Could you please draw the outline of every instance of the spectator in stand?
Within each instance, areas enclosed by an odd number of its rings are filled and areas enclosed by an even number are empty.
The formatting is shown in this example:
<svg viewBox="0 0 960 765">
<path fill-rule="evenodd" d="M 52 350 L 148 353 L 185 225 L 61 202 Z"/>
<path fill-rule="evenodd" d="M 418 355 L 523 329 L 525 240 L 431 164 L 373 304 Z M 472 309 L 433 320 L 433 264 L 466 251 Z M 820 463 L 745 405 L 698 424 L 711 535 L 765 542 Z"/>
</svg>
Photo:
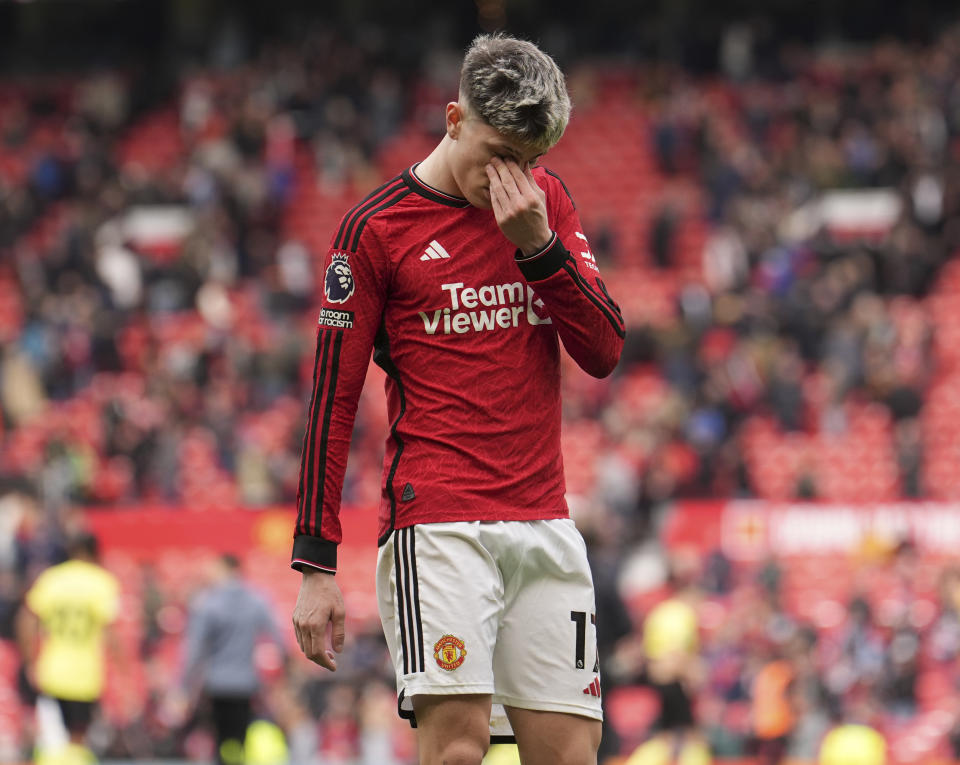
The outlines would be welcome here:
<svg viewBox="0 0 960 765">
<path fill-rule="evenodd" d="M 960 568 L 954 565 L 949 565 L 940 573 L 938 585 L 939 595 L 939 615 L 930 630 L 928 641 L 931 658 L 942 664 L 948 664 L 960 655 Z"/>
<path fill-rule="evenodd" d="M 861 596 L 855 596 L 848 605 L 848 618 L 836 648 L 838 655 L 830 670 L 827 678 L 828 686 L 834 695 L 841 696 L 862 688 L 870 690 L 877 688 L 883 676 L 885 647 L 882 636 L 873 620 L 873 611 L 869 603 Z"/>
<path fill-rule="evenodd" d="M 794 694 L 793 685 L 795 679 L 793 667 L 787 659 L 774 650 L 758 671 L 753 680 L 751 689 L 753 732 L 756 755 L 758 765 L 778 765 L 784 761 L 795 722 Z"/>
</svg>

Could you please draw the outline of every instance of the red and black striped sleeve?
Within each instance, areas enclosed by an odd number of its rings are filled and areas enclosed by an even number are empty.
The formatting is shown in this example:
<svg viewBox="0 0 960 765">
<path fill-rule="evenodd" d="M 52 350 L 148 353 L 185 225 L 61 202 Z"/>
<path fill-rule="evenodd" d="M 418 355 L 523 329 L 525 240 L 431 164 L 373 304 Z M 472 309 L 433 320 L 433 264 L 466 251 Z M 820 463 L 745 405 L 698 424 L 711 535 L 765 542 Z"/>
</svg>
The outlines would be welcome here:
<svg viewBox="0 0 960 765">
<path fill-rule="evenodd" d="M 348 212 L 334 235 L 323 264 L 324 292 L 319 314 L 313 385 L 303 443 L 291 566 L 299 570 L 306 566 L 334 574 L 337 566 L 337 547 L 342 538 L 339 516 L 342 487 L 358 400 L 368 368 L 375 336 L 381 323 L 389 278 L 390 265 L 374 216 L 404 197 L 410 190 L 398 179 L 379 188 Z"/>
<path fill-rule="evenodd" d="M 562 181 L 548 170 L 542 170 L 538 172 L 538 181 L 547 193 L 549 218 L 554 233 L 549 243 L 540 252 L 528 257 L 517 251 L 516 262 L 522 273 L 546 307 L 566 350 L 583 370 L 596 377 L 605 377 L 612 372 L 619 360 L 625 339 L 625 325 L 621 311 L 601 277 L 599 267 L 591 251 L 571 197 Z"/>
</svg>

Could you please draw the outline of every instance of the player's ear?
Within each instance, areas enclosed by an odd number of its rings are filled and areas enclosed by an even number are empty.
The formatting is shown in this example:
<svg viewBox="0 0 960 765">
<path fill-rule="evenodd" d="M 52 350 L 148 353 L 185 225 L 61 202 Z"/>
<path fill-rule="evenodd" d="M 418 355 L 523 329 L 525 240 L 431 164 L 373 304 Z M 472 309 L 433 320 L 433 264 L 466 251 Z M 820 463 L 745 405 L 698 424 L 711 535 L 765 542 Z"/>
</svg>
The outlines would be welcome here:
<svg viewBox="0 0 960 765">
<path fill-rule="evenodd" d="M 446 133 L 452 140 L 458 140 L 464 116 L 463 110 L 458 102 L 449 102 L 446 107 Z"/>
</svg>

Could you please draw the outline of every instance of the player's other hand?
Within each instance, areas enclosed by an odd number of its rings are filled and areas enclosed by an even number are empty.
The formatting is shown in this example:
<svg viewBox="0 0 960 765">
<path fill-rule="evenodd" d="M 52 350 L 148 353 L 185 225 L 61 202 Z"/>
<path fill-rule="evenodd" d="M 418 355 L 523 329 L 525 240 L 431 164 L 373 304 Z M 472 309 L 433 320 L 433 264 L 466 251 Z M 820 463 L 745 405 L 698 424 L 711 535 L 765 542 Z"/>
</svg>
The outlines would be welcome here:
<svg viewBox="0 0 960 765">
<path fill-rule="evenodd" d="M 494 157 L 485 169 L 490 183 L 491 206 L 498 225 L 506 237 L 526 255 L 532 255 L 547 245 L 552 235 L 547 218 L 545 194 L 536 182 L 529 167 L 523 169 L 513 160 Z"/>
<path fill-rule="evenodd" d="M 293 623 L 299 647 L 307 658 L 331 671 L 335 671 L 337 667 L 335 655 L 343 650 L 345 635 L 345 609 L 342 594 L 334 576 L 305 566 L 293 615 Z"/>
</svg>

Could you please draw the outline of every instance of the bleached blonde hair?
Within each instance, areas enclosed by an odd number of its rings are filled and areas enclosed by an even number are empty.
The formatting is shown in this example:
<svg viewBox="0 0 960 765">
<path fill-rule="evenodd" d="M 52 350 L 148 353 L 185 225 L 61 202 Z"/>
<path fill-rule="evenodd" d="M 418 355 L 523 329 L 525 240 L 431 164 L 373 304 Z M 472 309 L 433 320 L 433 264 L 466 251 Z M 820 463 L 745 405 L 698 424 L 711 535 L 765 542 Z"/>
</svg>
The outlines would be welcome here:
<svg viewBox="0 0 960 765">
<path fill-rule="evenodd" d="M 461 70 L 459 92 L 460 102 L 466 104 L 468 114 L 474 114 L 505 135 L 531 148 L 545 151 L 558 142 L 568 124 L 571 106 L 563 74 L 553 59 L 531 42 L 498 33 L 480 35 L 473 40 L 466 53 Z"/>
</svg>

